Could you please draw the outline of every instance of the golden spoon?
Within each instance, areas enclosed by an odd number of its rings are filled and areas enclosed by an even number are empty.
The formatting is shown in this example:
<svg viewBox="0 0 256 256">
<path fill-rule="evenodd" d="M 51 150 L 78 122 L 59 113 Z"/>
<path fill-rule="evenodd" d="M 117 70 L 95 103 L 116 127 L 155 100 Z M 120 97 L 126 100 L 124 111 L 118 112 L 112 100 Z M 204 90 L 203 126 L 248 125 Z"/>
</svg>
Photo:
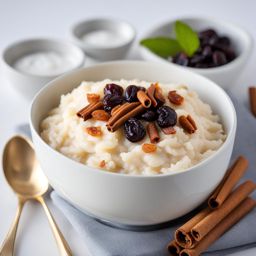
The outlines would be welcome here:
<svg viewBox="0 0 256 256">
<path fill-rule="evenodd" d="M 47 191 L 49 187 L 47 179 L 43 173 L 38 163 L 32 143 L 27 139 L 21 136 L 14 136 L 6 144 L 3 155 L 3 166 L 4 174 L 9 184 L 18 197 L 18 209 L 13 223 L 0 250 L 0 256 L 12 256 L 14 251 L 14 243 L 18 224 L 22 209 L 27 200 L 34 199 L 41 203 L 46 213 L 54 235 L 62 256 L 71 256 L 72 254 L 70 249 L 65 239 L 56 224 L 44 200 L 43 196 Z"/>
</svg>

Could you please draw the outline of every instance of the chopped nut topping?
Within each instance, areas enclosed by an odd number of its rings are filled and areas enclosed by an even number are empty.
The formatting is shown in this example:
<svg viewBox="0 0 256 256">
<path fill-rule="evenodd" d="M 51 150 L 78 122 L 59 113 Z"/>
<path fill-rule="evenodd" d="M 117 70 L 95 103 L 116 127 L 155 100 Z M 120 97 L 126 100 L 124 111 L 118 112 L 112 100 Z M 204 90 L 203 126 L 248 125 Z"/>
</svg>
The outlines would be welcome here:
<svg viewBox="0 0 256 256">
<path fill-rule="evenodd" d="M 167 135 L 174 134 L 176 133 L 176 131 L 174 127 L 170 126 L 171 127 L 162 128 L 160 129 L 164 132 L 163 133 Z"/>
<path fill-rule="evenodd" d="M 87 133 L 92 136 L 97 137 L 102 136 L 102 134 L 101 127 L 87 127 L 85 128 Z"/>
<path fill-rule="evenodd" d="M 96 120 L 104 121 L 108 121 L 110 117 L 110 116 L 106 111 L 102 110 L 96 110 L 92 112 L 92 117 Z"/>
<path fill-rule="evenodd" d="M 168 98 L 170 102 L 176 105 L 181 105 L 183 103 L 184 99 L 181 95 L 177 94 L 177 93 L 174 89 L 172 92 L 171 90 L 168 94 Z"/>
<path fill-rule="evenodd" d="M 179 117 L 179 122 L 181 126 L 187 133 L 191 134 L 195 132 L 197 128 L 195 123 L 191 116 L 188 115 L 187 117 L 183 115 Z"/>
<path fill-rule="evenodd" d="M 99 94 L 89 93 L 87 95 L 87 99 L 89 103 L 94 103 L 99 101 L 100 99 L 100 95 Z"/>
<path fill-rule="evenodd" d="M 197 127 L 195 122 L 193 118 L 189 115 L 187 117 L 188 120 L 194 128 L 196 131 L 197 129 Z"/>
<path fill-rule="evenodd" d="M 100 169 L 101 168 L 104 168 L 106 164 L 105 160 L 102 160 L 99 164 Z"/>
<path fill-rule="evenodd" d="M 150 144 L 146 143 L 142 145 L 142 150 L 146 153 L 152 153 L 156 151 L 157 150 L 157 146 L 154 144 Z"/>
</svg>

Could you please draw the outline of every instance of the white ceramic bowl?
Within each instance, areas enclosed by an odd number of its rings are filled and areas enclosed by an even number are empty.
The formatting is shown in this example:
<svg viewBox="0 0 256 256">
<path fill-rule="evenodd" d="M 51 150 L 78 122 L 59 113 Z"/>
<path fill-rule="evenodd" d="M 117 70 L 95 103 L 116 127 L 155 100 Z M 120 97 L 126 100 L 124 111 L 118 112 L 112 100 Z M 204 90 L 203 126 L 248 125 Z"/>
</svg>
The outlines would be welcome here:
<svg viewBox="0 0 256 256">
<path fill-rule="evenodd" d="M 128 23 L 123 21 L 104 18 L 102 19 L 96 19 L 88 20 L 80 22 L 72 27 L 71 31 L 71 35 L 74 40 L 85 52 L 89 56 L 96 59 L 101 60 L 115 60 L 124 58 L 131 46 L 135 38 L 136 34 L 135 29 Z M 114 43 L 115 45 L 108 44 L 107 41 L 103 46 L 102 41 L 99 45 L 92 42 L 83 41 L 82 37 L 91 32 L 103 31 L 111 33 L 117 36 L 122 41 Z M 100 40 L 108 39 L 105 36 L 101 36 Z"/>
<path fill-rule="evenodd" d="M 223 177 L 228 165 L 233 147 L 236 128 L 236 114 L 231 100 L 221 88 L 211 81 L 203 77 L 179 67 L 155 63 L 135 61 L 121 61 L 102 64 L 82 69 L 56 79 L 43 88 L 35 97 L 31 106 L 30 126 L 31 126 L 33 140 L 39 161 L 52 186 L 57 192 L 74 205 L 93 216 L 107 221 L 129 225 L 150 225 L 168 221 L 184 215 L 202 203 L 214 189 Z M 136 78 L 149 81 L 170 82 L 187 84 L 192 89 L 198 92 L 201 98 L 212 106 L 214 112 L 219 114 L 227 134 L 227 139 L 217 152 L 202 162 L 189 169 L 164 175 L 152 176 L 130 176 L 123 174 L 110 173 L 98 169 L 94 169 L 70 159 L 53 149 L 40 138 L 39 124 L 51 109 L 58 106 L 61 95 L 69 92 L 84 80 L 93 81 L 98 81 L 106 78 L 115 79 L 132 79 Z"/>
<path fill-rule="evenodd" d="M 213 18 L 203 17 L 179 17 L 163 24 L 157 26 L 145 33 L 142 38 L 147 38 L 161 36 L 170 36 L 175 38 L 173 27 L 176 20 L 180 20 L 191 26 L 194 30 L 199 31 L 209 28 L 213 28 L 221 35 L 227 35 L 231 40 L 237 55 L 236 59 L 229 63 L 225 65 L 219 67 L 204 69 L 197 68 L 185 67 L 184 68 L 205 76 L 209 78 L 224 88 L 227 88 L 231 86 L 241 73 L 244 68 L 246 63 L 252 52 L 253 48 L 253 42 L 251 36 L 243 29 L 237 26 L 230 23 Z M 146 48 L 140 45 L 140 52 L 143 59 L 151 61 L 155 61 L 161 63 L 167 63 L 172 66 L 177 64 L 172 63 L 161 57 L 152 52 Z"/>
<path fill-rule="evenodd" d="M 78 47 L 71 43 L 59 40 L 53 39 L 29 39 L 27 40 L 19 41 L 12 44 L 5 49 L 2 54 L 2 66 L 3 72 L 15 90 L 27 99 L 31 100 L 36 93 L 47 83 L 63 73 L 56 75 L 34 75 L 19 71 L 13 67 L 13 64 L 20 58 L 28 54 L 45 51 L 50 51 L 62 53 L 66 55 L 72 56 L 74 60 L 74 65 L 69 71 L 82 67 L 84 64 L 85 59 L 83 51 Z"/>
</svg>

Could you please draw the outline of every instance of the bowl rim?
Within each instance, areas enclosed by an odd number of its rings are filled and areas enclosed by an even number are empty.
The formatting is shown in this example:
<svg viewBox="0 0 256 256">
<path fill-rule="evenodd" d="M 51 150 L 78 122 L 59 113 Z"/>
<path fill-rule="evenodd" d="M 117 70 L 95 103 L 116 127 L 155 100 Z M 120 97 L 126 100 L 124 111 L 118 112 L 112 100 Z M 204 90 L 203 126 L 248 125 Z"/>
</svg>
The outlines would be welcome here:
<svg viewBox="0 0 256 256">
<path fill-rule="evenodd" d="M 27 38 L 18 40 L 13 42 L 5 47 L 1 54 L 1 59 L 5 66 L 9 68 L 11 70 L 16 74 L 21 75 L 26 77 L 44 79 L 53 79 L 57 77 L 57 76 L 61 76 L 65 74 L 75 70 L 83 66 L 85 62 L 86 58 L 84 53 L 80 47 L 68 40 L 56 38 L 40 37 L 37 37 L 33 38 Z M 10 50 L 11 52 L 14 48 L 18 47 L 23 44 L 31 43 L 35 43 L 36 44 L 40 42 L 44 42 L 56 45 L 64 45 L 68 47 L 70 49 L 77 51 L 78 54 L 80 59 L 76 58 L 76 62 L 77 62 L 72 68 L 67 71 L 54 75 L 39 75 L 27 73 L 18 70 L 11 65 L 6 61 L 6 55 Z"/>
<path fill-rule="evenodd" d="M 95 18 L 90 18 L 81 20 L 72 25 L 70 29 L 70 33 L 72 38 L 81 45 L 88 50 L 100 50 L 105 51 L 118 49 L 124 47 L 128 45 L 134 41 L 136 37 L 136 30 L 134 26 L 126 20 L 122 19 L 107 17 L 93 17 Z M 81 26 L 85 26 L 88 24 L 86 23 L 95 22 L 103 22 L 101 21 L 109 22 L 117 24 L 122 24 L 124 25 L 131 30 L 132 33 L 130 37 L 128 38 L 123 42 L 115 46 L 110 46 L 106 47 L 102 46 L 94 46 L 82 41 L 82 39 L 77 36 L 75 32 L 78 27 Z"/>
<path fill-rule="evenodd" d="M 93 167 L 83 164 L 71 158 L 66 156 L 53 148 L 48 144 L 44 141 L 37 131 L 34 126 L 34 122 L 32 119 L 32 114 L 34 106 L 38 98 L 42 93 L 55 84 L 55 82 L 65 79 L 66 77 L 82 71 L 83 70 L 88 70 L 100 67 L 115 65 L 132 65 L 136 64 L 143 65 L 147 65 L 147 64 L 160 66 L 158 63 L 138 60 L 136 61 L 131 61 L 114 61 L 106 62 L 87 67 L 68 73 L 56 78 L 45 85 L 34 97 L 30 104 L 29 121 L 30 128 L 32 132 L 40 142 L 50 150 L 50 152 L 59 156 L 67 161 L 71 162 L 75 165 L 87 167 L 84 171 L 95 172 L 100 175 L 110 175 L 114 177 L 124 177 L 132 179 L 142 178 L 147 179 L 154 179 L 167 177 L 175 175 L 179 175 L 183 174 L 187 172 L 194 171 L 199 167 L 203 168 L 206 164 L 218 155 L 222 154 L 226 147 L 230 147 L 230 142 L 233 148 L 232 141 L 234 136 L 235 137 L 237 125 L 237 120 L 236 111 L 232 101 L 224 89 L 219 86 L 214 82 L 207 78 L 201 75 L 184 69 L 178 66 L 172 67 L 190 75 L 197 77 L 204 80 L 209 83 L 222 93 L 226 99 L 226 102 L 230 105 L 232 112 L 232 121 L 230 130 L 227 135 L 226 139 L 220 147 L 211 155 L 197 164 L 183 170 L 175 171 L 169 173 L 153 175 L 128 174 L 115 172 L 111 172 Z M 160 64 L 168 67 L 168 65 Z"/>
<path fill-rule="evenodd" d="M 182 66 L 172 62 L 170 62 L 154 53 L 139 43 L 139 47 L 140 51 L 145 51 L 149 54 L 153 56 L 157 59 L 167 64 L 176 65 L 174 66 L 179 66 L 188 70 L 197 72 L 203 75 L 207 74 L 211 74 L 217 72 L 224 72 L 229 69 L 233 69 L 233 67 L 239 65 L 245 59 L 249 56 L 249 54 L 253 47 L 253 40 L 252 36 L 246 29 L 241 26 L 236 24 L 236 23 L 221 19 L 221 20 L 211 16 L 206 16 L 202 15 L 198 16 L 192 15 L 185 15 L 181 16 L 177 16 L 171 19 L 162 22 L 148 30 L 143 34 L 140 40 L 147 37 L 147 36 L 161 27 L 166 26 L 169 24 L 173 24 L 177 19 L 182 21 L 187 19 L 194 20 L 202 20 L 206 22 L 214 22 L 219 25 L 223 24 L 234 29 L 245 36 L 248 42 L 246 46 L 238 56 L 235 59 L 228 63 L 224 65 L 216 67 L 208 68 L 199 68 Z M 239 38 L 241 43 L 241 38 Z M 206 26 L 207 28 L 207 23 Z"/>
</svg>

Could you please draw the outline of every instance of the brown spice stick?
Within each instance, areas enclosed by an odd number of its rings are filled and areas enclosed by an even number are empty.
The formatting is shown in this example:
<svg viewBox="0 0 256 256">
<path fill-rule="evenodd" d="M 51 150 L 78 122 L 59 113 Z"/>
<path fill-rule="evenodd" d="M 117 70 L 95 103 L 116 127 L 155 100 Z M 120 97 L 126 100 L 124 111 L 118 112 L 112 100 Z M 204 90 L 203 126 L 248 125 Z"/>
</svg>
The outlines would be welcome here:
<svg viewBox="0 0 256 256">
<path fill-rule="evenodd" d="M 185 249 L 181 251 L 179 255 L 182 256 L 197 256 L 201 254 L 204 251 L 214 242 L 229 229 L 247 214 L 255 207 L 256 203 L 253 199 L 249 198 L 247 198 L 238 206 L 225 218 L 205 237 L 197 244 L 195 248 L 191 249 Z"/>
<path fill-rule="evenodd" d="M 99 109 L 102 109 L 103 105 L 103 103 L 101 102 L 94 102 L 96 103 L 92 103 L 88 105 L 82 109 L 78 112 L 77 111 L 77 116 L 83 118 L 84 120 L 85 121 L 92 117 L 91 116 L 92 112 Z"/>
<path fill-rule="evenodd" d="M 158 84 L 156 84 L 155 94 L 154 95 L 155 99 L 163 103 L 165 103 L 165 98 L 162 93 L 162 91 Z"/>
<path fill-rule="evenodd" d="M 236 188 L 225 201 L 220 208 L 217 209 L 211 212 L 204 218 L 194 226 L 191 230 L 192 237 L 197 241 L 199 241 L 204 237 L 222 220 L 236 207 L 256 188 L 256 184 L 252 181 L 250 180 L 245 182 Z"/>
<path fill-rule="evenodd" d="M 143 112 L 146 109 L 141 105 L 138 106 L 118 119 L 117 121 L 110 125 L 111 124 L 107 124 L 107 128 L 110 132 L 114 132 L 115 131 L 128 120 L 128 119 L 133 117 Z"/>
<path fill-rule="evenodd" d="M 111 116 L 113 116 L 116 112 L 122 105 L 118 105 L 114 107 L 111 111 Z"/>
<path fill-rule="evenodd" d="M 197 214 L 182 226 L 176 230 L 175 235 L 175 239 L 178 244 L 182 247 L 186 248 L 190 248 L 194 247 L 195 243 L 194 239 L 193 238 L 190 233 L 192 228 L 203 219 L 210 213 L 210 209 L 209 208 L 205 208 Z"/>
<path fill-rule="evenodd" d="M 225 200 L 228 196 L 232 190 L 233 188 L 244 174 L 247 169 L 248 165 L 248 160 L 242 156 L 239 156 L 239 157 L 233 165 L 228 173 L 228 175 L 224 177 L 223 181 L 208 200 L 208 204 L 210 208 L 215 209 L 222 205 Z"/>
<path fill-rule="evenodd" d="M 256 117 L 256 87 L 249 87 L 249 94 L 250 106 L 252 114 Z"/>
<path fill-rule="evenodd" d="M 174 240 L 172 241 L 167 245 L 167 249 L 170 255 L 173 256 L 179 256 L 180 253 L 183 248 L 177 244 L 178 243 Z"/>
<path fill-rule="evenodd" d="M 145 108 L 149 108 L 151 105 L 151 100 L 144 91 L 140 90 L 137 92 L 137 97 L 140 102 L 143 106 Z"/>
<path fill-rule="evenodd" d="M 154 96 L 155 94 L 156 85 L 155 84 L 151 84 L 149 88 L 147 90 L 147 94 L 148 96 L 151 100 L 152 105 L 155 107 L 157 106 L 157 102 Z"/>
<path fill-rule="evenodd" d="M 139 105 L 141 104 L 138 102 L 133 102 L 131 103 L 125 103 L 125 104 L 120 106 L 116 111 L 114 111 L 113 115 L 109 120 L 107 124 L 107 125 L 111 126 L 112 125 L 119 119 L 126 114 L 135 108 Z"/>
<path fill-rule="evenodd" d="M 154 122 L 150 123 L 147 126 L 147 130 L 151 143 L 155 143 L 159 142 L 160 138 L 160 136 L 158 132 L 158 130 Z"/>
</svg>

